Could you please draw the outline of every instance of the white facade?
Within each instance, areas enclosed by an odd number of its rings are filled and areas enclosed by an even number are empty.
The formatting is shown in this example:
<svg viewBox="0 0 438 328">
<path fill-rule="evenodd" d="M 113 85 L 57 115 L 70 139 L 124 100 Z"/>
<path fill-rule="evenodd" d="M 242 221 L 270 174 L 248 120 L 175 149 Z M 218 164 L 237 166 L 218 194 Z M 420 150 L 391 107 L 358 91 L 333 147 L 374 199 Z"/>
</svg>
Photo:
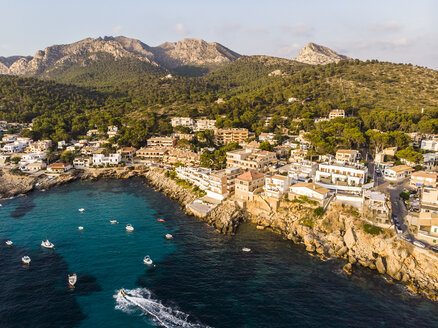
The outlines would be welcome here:
<svg viewBox="0 0 438 328">
<path fill-rule="evenodd" d="M 209 130 L 214 130 L 215 128 L 215 126 L 216 120 L 204 119 L 199 119 L 196 121 L 196 125 L 195 129 L 196 131 Z"/>
<path fill-rule="evenodd" d="M 94 153 L 92 163 L 93 161 L 93 165 L 116 165 L 120 163 L 121 163 L 121 156 L 120 154 L 112 153 L 114 154 L 109 154 L 109 156 L 105 156 L 104 154 L 95 154 Z"/>
<path fill-rule="evenodd" d="M 291 183 L 306 182 L 313 178 L 318 168 L 318 164 L 314 162 L 306 160 L 304 161 L 297 162 L 290 164 L 289 168 L 288 175 L 291 181 Z"/>
<path fill-rule="evenodd" d="M 438 151 L 438 140 L 434 139 L 426 139 L 421 141 L 421 149 L 423 150 Z"/>
<path fill-rule="evenodd" d="M 197 186 L 201 189 L 205 191 L 209 189 L 210 182 L 209 184 L 211 169 L 202 168 L 186 167 L 180 166 L 175 169 L 178 178 L 185 180 Z"/>
<path fill-rule="evenodd" d="M 180 126 L 187 127 L 193 129 L 195 128 L 195 120 L 189 117 L 172 117 L 171 119 L 171 123 L 172 127 Z"/>
<path fill-rule="evenodd" d="M 341 118 L 345 118 L 345 111 L 343 111 L 345 110 L 336 109 L 332 110 L 329 114 L 329 119 L 331 120 L 339 117 Z"/>
<path fill-rule="evenodd" d="M 266 196 L 275 198 L 279 199 L 283 197 L 283 195 L 287 194 L 287 193 L 289 186 L 289 176 L 275 175 L 273 176 L 266 176 L 265 179 L 265 183 L 263 188 Z"/>
<path fill-rule="evenodd" d="M 341 188 L 343 187 L 356 186 L 360 186 L 366 183 L 368 170 L 364 165 L 350 165 L 334 163 L 332 164 L 324 163 L 319 165 L 317 172 L 316 170 L 315 178 L 315 182 L 319 182 L 326 187 L 330 189 L 334 189 L 341 190 L 343 189 L 350 190 L 350 188 Z"/>
<path fill-rule="evenodd" d="M 292 185 L 289 188 L 289 192 L 296 195 L 300 196 L 304 196 L 315 199 L 322 200 L 326 198 L 329 194 L 329 190 L 318 185 L 314 183 L 300 183 Z"/>
</svg>

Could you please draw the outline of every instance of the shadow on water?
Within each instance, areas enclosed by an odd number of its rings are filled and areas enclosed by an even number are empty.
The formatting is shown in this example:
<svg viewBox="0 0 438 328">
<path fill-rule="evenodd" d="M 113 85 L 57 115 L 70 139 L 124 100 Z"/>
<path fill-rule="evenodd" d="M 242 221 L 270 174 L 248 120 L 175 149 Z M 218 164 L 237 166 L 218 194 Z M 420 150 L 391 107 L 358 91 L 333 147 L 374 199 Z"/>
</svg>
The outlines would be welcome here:
<svg viewBox="0 0 438 328">
<path fill-rule="evenodd" d="M 35 205 L 32 199 L 23 199 L 19 205 L 10 213 L 11 217 L 16 218 L 20 218 L 26 215 L 27 213 L 32 211 L 35 206 Z"/>
<path fill-rule="evenodd" d="M 85 295 L 101 290 L 94 277 L 86 274 L 80 274 L 81 286 L 74 292 L 67 286 L 68 266 L 61 256 L 54 252 L 31 251 L 14 246 L 10 247 L 5 246 L 3 239 L 0 244 L 0 326 L 9 328 L 34 327 L 76 327 L 85 317 L 75 298 L 75 294 Z M 29 267 L 20 261 L 23 255 L 29 255 L 32 261 Z"/>
</svg>

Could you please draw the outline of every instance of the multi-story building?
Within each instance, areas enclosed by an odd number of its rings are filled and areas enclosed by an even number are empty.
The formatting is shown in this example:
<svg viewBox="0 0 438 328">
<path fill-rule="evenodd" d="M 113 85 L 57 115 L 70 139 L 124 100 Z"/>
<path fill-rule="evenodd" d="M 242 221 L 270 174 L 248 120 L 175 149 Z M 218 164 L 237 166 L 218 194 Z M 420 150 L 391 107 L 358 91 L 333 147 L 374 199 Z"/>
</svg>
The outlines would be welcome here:
<svg viewBox="0 0 438 328">
<path fill-rule="evenodd" d="M 109 138 L 116 136 L 118 132 L 118 127 L 116 126 L 108 126 L 108 130 L 107 131 L 108 137 L 111 137 Z"/>
<path fill-rule="evenodd" d="M 2 149 L 3 152 L 10 153 L 19 153 L 23 151 L 25 147 L 26 146 L 18 142 L 12 142 L 14 143 L 9 143 L 5 145 L 4 146 Z"/>
<path fill-rule="evenodd" d="M 329 114 L 329 119 L 331 120 L 337 118 L 345 118 L 345 111 L 340 109 L 336 109 L 332 110 Z"/>
<path fill-rule="evenodd" d="M 233 128 L 229 129 L 218 129 L 214 132 L 216 132 L 216 141 L 217 143 L 226 144 L 233 142 L 239 143 L 243 143 L 249 137 L 249 133 L 247 129 L 243 128 Z"/>
<path fill-rule="evenodd" d="M 47 171 L 53 173 L 57 173 L 57 174 L 66 172 L 67 171 L 73 168 L 72 167 L 70 164 L 66 163 L 54 163 L 48 166 L 47 167 Z"/>
<path fill-rule="evenodd" d="M 177 143 L 177 139 L 172 137 L 153 137 L 148 139 L 147 140 L 147 146 L 150 147 L 174 147 L 176 144 Z"/>
<path fill-rule="evenodd" d="M 294 149 L 290 151 L 292 152 L 291 153 L 289 158 L 289 162 L 293 163 L 305 161 L 308 154 L 308 151 L 303 149 Z"/>
<path fill-rule="evenodd" d="M 389 181 L 399 181 L 409 177 L 414 170 L 412 167 L 405 165 L 400 165 L 396 166 L 390 167 L 384 170 L 384 178 Z"/>
<path fill-rule="evenodd" d="M 42 141 L 37 141 L 29 143 L 30 144 L 26 147 L 25 152 L 29 153 L 33 153 L 44 152 L 48 150 L 51 146 L 52 145 L 52 141 L 50 140 L 40 140 Z"/>
<path fill-rule="evenodd" d="M 37 161 L 33 162 L 26 164 L 22 170 L 23 171 L 32 173 L 37 172 L 46 168 L 46 164 L 42 161 Z"/>
<path fill-rule="evenodd" d="M 438 189 L 436 188 L 425 188 L 422 190 L 421 197 L 421 212 L 430 212 L 437 213 L 438 215 Z"/>
<path fill-rule="evenodd" d="M 202 119 L 197 119 L 196 122 L 195 130 L 197 131 L 210 130 L 214 130 L 215 128 L 215 126 L 216 120 L 204 119 L 206 118 L 200 118 Z"/>
<path fill-rule="evenodd" d="M 342 190 L 348 190 L 355 191 L 353 187 L 359 187 L 366 183 L 368 170 L 367 167 L 361 164 L 353 164 L 327 163 L 319 164 L 318 169 L 315 174 L 315 182 L 329 189 Z"/>
<path fill-rule="evenodd" d="M 437 152 L 438 150 L 438 140 L 434 138 L 432 139 L 425 139 L 421 141 L 421 149 L 424 150 L 434 151 Z"/>
<path fill-rule="evenodd" d="M 438 214 L 434 212 L 420 212 L 419 215 L 417 225 L 417 231 L 416 238 L 423 240 L 427 242 L 431 242 L 432 244 L 436 244 L 438 240 Z"/>
<path fill-rule="evenodd" d="M 200 154 L 187 150 L 172 148 L 168 148 L 166 153 L 164 154 L 163 159 L 164 162 L 170 164 L 174 164 L 178 162 L 185 164 L 183 165 L 194 166 L 198 166 L 200 163 Z"/>
<path fill-rule="evenodd" d="M 261 142 L 268 141 L 268 142 L 273 144 L 275 143 L 274 136 L 275 136 L 274 133 L 261 133 L 259 136 L 259 141 Z"/>
<path fill-rule="evenodd" d="M 309 182 L 314 176 L 318 168 L 318 164 L 314 162 L 306 160 L 308 161 L 305 161 L 295 162 L 289 165 L 289 168 L 288 175 L 292 183 L 305 182 Z"/>
<path fill-rule="evenodd" d="M 437 173 L 433 172 L 418 171 L 411 174 L 410 183 L 411 187 L 424 187 L 435 188 L 437 187 L 438 175 Z"/>
<path fill-rule="evenodd" d="M 118 155 L 119 154 L 123 157 L 127 158 L 131 158 L 135 156 L 137 149 L 133 147 L 124 147 L 117 150 Z"/>
<path fill-rule="evenodd" d="M 278 199 L 280 199 L 287 193 L 289 186 L 290 181 L 288 176 L 286 176 L 275 174 L 277 175 L 269 176 L 265 176 L 265 183 L 263 188 L 266 196 Z"/>
<path fill-rule="evenodd" d="M 227 167 L 237 167 L 243 169 L 254 169 L 264 171 L 268 165 L 277 161 L 276 154 L 272 152 L 255 149 L 240 149 L 228 152 L 227 153 Z"/>
<path fill-rule="evenodd" d="M 388 204 L 390 203 L 387 196 L 382 192 L 371 190 L 363 190 L 363 198 L 362 202 L 363 204 L 362 208 L 363 216 L 369 218 L 373 222 L 377 224 L 382 226 L 387 227 L 392 224 L 391 219 L 391 210 Z"/>
<path fill-rule="evenodd" d="M 121 155 L 116 153 L 113 153 L 106 156 L 103 154 L 93 154 L 93 158 L 92 159 L 93 165 L 99 166 L 101 165 L 105 166 L 114 165 L 121 163 Z"/>
<path fill-rule="evenodd" d="M 234 193 L 235 187 L 235 180 L 242 172 L 240 168 L 227 168 L 227 169 L 216 171 L 211 172 L 209 179 L 209 188 L 207 191 L 207 196 L 215 199 L 222 200 L 226 198 L 230 195 Z"/>
<path fill-rule="evenodd" d="M 204 168 L 198 168 L 187 166 L 188 167 L 180 166 L 174 169 L 177 174 L 177 177 L 181 179 L 185 180 L 205 191 L 209 190 L 210 182 L 210 178 L 211 170 Z"/>
<path fill-rule="evenodd" d="M 92 165 L 92 159 L 89 157 L 76 157 L 73 161 L 73 167 L 77 169 L 79 169 L 89 167 Z"/>
<path fill-rule="evenodd" d="M 167 154 L 168 150 L 165 148 L 150 147 L 146 147 L 138 150 L 136 154 L 137 156 L 138 157 L 144 160 L 156 162 L 163 161 L 164 156 Z"/>
<path fill-rule="evenodd" d="M 255 195 L 263 190 L 264 182 L 264 174 L 255 170 L 250 170 L 238 176 L 235 181 L 235 198 L 242 201 L 250 201 L 254 200 Z"/>
<path fill-rule="evenodd" d="M 172 117 L 171 119 L 171 123 L 172 127 L 180 126 L 187 127 L 193 129 L 195 128 L 195 120 L 189 117 Z"/>
<path fill-rule="evenodd" d="M 359 157 L 359 153 L 360 154 L 358 150 L 344 149 L 339 149 L 336 153 L 335 160 L 341 162 L 348 162 L 353 163 L 351 162 L 356 162 Z"/>
</svg>

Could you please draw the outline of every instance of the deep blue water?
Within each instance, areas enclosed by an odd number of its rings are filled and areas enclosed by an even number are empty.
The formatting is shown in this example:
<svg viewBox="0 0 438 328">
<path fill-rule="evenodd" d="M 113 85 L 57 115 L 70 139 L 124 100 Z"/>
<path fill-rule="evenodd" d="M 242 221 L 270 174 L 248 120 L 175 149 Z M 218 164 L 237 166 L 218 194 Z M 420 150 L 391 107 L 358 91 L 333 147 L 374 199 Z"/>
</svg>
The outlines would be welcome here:
<svg viewBox="0 0 438 328">
<path fill-rule="evenodd" d="M 342 272 L 342 261 L 335 260 L 324 262 L 307 254 L 301 245 L 295 245 L 268 231 L 259 231 L 250 225 L 242 225 L 236 237 L 220 235 L 204 223 L 184 214 L 179 205 L 144 185 L 140 179 L 91 182 L 79 182 L 3 202 L 0 208 L 0 327 L 155 327 L 160 321 L 171 327 L 438 327 L 438 305 L 421 297 L 412 295 L 401 285 L 386 283 L 383 277 L 369 270 L 359 268 L 351 278 Z M 133 299 L 157 317 L 146 315 L 144 311 L 122 298 L 116 291 L 125 287 Z M 73 272 L 79 274 L 76 289 L 68 288 L 67 275 Z M 41 249 L 40 244 L 46 237 L 55 244 L 55 250 Z M 28 268 L 19 261 L 23 255 L 29 255 L 33 261 Z M 143 265 L 142 260 L 147 253 L 154 260 L 154 266 Z M 136 230 L 130 233 L 125 230 L 126 223 L 131 223 Z M 176 237 L 169 241 L 164 238 L 165 233 L 171 233 Z M 4 242 L 10 238 L 15 244 L 8 248 Z M 253 252 L 243 253 L 241 247 L 249 247 Z M 117 219 L 120 224 L 110 225 L 109 219 Z M 77 212 L 80 207 L 87 209 L 84 213 Z M 83 231 L 78 231 L 77 226 L 85 226 Z M 164 223 L 157 222 L 158 218 L 166 219 Z"/>
</svg>

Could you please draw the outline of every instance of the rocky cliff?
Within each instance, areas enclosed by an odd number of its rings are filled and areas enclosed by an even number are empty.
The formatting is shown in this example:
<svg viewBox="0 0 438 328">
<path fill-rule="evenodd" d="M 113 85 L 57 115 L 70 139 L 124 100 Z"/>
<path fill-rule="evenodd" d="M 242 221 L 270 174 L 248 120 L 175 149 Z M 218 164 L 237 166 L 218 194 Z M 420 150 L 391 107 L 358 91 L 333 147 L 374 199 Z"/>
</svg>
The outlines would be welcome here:
<svg viewBox="0 0 438 328">
<path fill-rule="evenodd" d="M 195 39 L 186 39 L 173 43 L 168 42 L 156 47 L 151 47 L 138 40 L 121 36 L 116 37 L 89 38 L 70 44 L 51 46 L 39 51 L 32 57 L 0 57 L 0 74 L 6 74 L 22 76 L 51 77 L 51 72 L 66 70 L 75 65 L 83 67 L 110 57 L 116 62 L 122 59 L 134 60 L 167 70 L 186 65 L 205 66 L 225 64 L 240 57 L 240 55 L 217 43 L 209 43 L 203 40 Z"/>
<path fill-rule="evenodd" d="M 351 59 L 345 55 L 341 55 L 336 52 L 335 51 L 324 46 L 318 45 L 314 43 L 308 43 L 300 52 L 295 59 L 297 61 L 303 63 L 315 65 L 319 65 L 331 63 L 336 63 L 344 59 Z"/>
</svg>

